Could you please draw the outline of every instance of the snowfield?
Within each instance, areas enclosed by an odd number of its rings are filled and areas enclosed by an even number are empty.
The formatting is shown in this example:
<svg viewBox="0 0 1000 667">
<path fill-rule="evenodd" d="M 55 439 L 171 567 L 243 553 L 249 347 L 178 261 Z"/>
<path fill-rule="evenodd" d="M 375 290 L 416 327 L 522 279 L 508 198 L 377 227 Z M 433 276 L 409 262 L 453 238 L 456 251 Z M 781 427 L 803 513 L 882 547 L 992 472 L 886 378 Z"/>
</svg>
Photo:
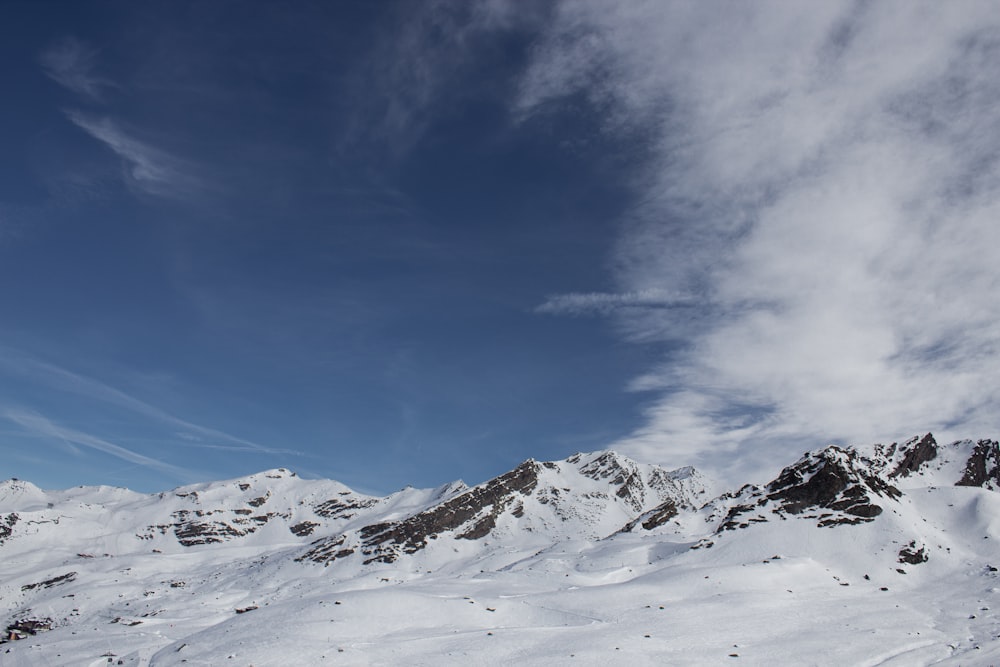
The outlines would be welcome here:
<svg viewBox="0 0 1000 667">
<path fill-rule="evenodd" d="M 825 449 L 806 456 L 771 483 L 710 498 L 704 480 L 694 470 L 666 471 L 610 453 L 581 454 L 561 462 L 528 462 L 509 474 L 470 489 L 458 483 L 431 490 L 406 489 L 385 498 L 364 497 L 333 481 L 304 481 L 285 469 L 148 496 L 106 486 L 49 492 L 17 479 L 0 484 L 0 616 L 6 630 L 0 653 L 1 665 L 415 665 L 467 664 L 694 665 L 1000 665 L 1000 550 L 1000 449 L 995 441 L 936 444 L 927 436 L 891 448 Z"/>
</svg>

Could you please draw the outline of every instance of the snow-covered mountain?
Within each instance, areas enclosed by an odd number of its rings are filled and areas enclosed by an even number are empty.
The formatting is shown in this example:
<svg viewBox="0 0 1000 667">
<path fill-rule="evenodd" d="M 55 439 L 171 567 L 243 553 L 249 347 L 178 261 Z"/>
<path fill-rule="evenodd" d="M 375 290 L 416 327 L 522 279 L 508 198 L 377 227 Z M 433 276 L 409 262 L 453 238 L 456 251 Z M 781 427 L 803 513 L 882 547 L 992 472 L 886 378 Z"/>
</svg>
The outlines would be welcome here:
<svg viewBox="0 0 1000 667">
<path fill-rule="evenodd" d="M 427 559 L 443 562 L 451 568 L 464 556 L 478 562 L 488 558 L 490 569 L 521 558 L 555 542 L 571 539 L 596 540 L 617 532 L 637 515 L 665 503 L 693 510 L 706 500 L 706 486 L 700 474 L 691 467 L 671 472 L 656 466 L 642 465 L 611 451 L 587 455 L 579 454 L 559 462 L 526 461 L 512 471 L 406 517 L 370 524 L 319 540 L 301 558 L 329 565 L 338 559 L 360 560 L 362 565 L 397 562 L 403 554 L 411 557 L 405 567 L 418 567 Z"/>
<path fill-rule="evenodd" d="M 504 475 L 469 489 L 461 481 L 426 490 L 407 488 L 383 498 L 360 494 L 335 481 L 302 479 L 285 469 L 149 495 L 104 486 L 46 492 L 20 479 L 0 483 L 0 622 L 5 623 L 0 665 L 324 664 L 561 663 L 702 664 L 718 662 L 824 664 L 1000 663 L 1000 620 L 991 610 L 999 605 L 1000 445 L 991 439 L 939 445 L 930 434 L 900 444 L 826 448 L 806 454 L 764 486 L 747 485 L 715 497 L 700 472 L 641 464 L 614 452 L 579 454 L 558 462 L 527 461 Z"/>
</svg>

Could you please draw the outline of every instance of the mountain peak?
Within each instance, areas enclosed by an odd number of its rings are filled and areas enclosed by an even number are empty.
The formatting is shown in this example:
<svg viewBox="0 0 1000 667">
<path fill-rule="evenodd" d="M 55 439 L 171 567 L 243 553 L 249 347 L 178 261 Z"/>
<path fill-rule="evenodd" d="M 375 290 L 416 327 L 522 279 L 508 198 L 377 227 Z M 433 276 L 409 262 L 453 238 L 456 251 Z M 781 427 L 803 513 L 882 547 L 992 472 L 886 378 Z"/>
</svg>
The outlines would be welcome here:
<svg viewBox="0 0 1000 667">
<path fill-rule="evenodd" d="M 539 462 L 530 458 L 509 472 L 469 489 L 462 490 L 423 511 L 400 520 L 377 523 L 317 541 L 301 559 L 330 564 L 334 559 L 361 558 L 362 564 L 395 562 L 404 554 L 416 554 L 434 546 L 464 541 L 519 535 L 528 543 L 544 544 L 563 537 L 597 539 L 614 533 L 638 515 L 669 502 L 675 507 L 694 508 L 706 491 L 697 472 L 691 468 L 671 472 L 653 465 L 639 463 L 614 451 L 575 454 L 562 461 Z"/>
<path fill-rule="evenodd" d="M 974 447 L 972 452 L 966 462 L 962 477 L 956 484 L 960 486 L 974 486 L 986 488 L 996 491 L 1000 489 L 1000 443 L 994 440 L 979 440 Z"/>
<path fill-rule="evenodd" d="M 766 521 L 772 516 L 797 515 L 818 519 L 818 526 L 828 526 L 869 522 L 883 512 L 882 502 L 899 498 L 900 491 L 872 471 L 868 463 L 853 449 L 831 445 L 817 451 L 806 453 L 794 464 L 783 469 L 778 476 L 764 487 L 749 486 L 737 492 L 718 531 L 747 527 L 752 523 Z"/>
<path fill-rule="evenodd" d="M 536 620 L 563 629 L 567 620 L 590 628 L 608 605 L 619 604 L 597 628 L 613 628 L 624 619 L 639 619 L 646 634 L 664 590 L 689 592 L 698 605 L 729 587 L 745 605 L 747 590 L 757 590 L 762 610 L 774 609 L 775 596 L 808 610 L 810 601 L 838 595 L 837 607 L 884 601 L 879 619 L 894 613 L 905 595 L 931 582 L 943 582 L 927 600 L 962 589 L 964 598 L 949 604 L 962 609 L 999 577 L 990 546 L 997 534 L 999 446 L 993 439 L 939 445 L 929 433 L 898 444 L 863 447 L 828 446 L 803 455 L 764 486 L 746 486 L 706 503 L 700 472 L 692 468 L 668 470 L 609 451 L 576 454 L 561 461 L 526 460 L 508 472 L 469 489 L 459 480 L 433 489 L 408 488 L 385 497 L 365 496 L 331 480 L 302 480 L 283 468 L 148 496 L 110 487 L 82 487 L 49 493 L 20 480 L 0 482 L 0 559 L 7 588 L 0 602 L 11 638 L 45 632 L 45 638 L 9 647 L 17 660 L 30 648 L 58 657 L 88 629 L 92 638 L 111 619 L 117 642 L 124 627 L 143 626 L 128 637 L 140 655 L 197 656 L 213 650 L 204 640 L 206 626 L 240 613 L 239 620 L 207 630 L 231 656 L 234 631 L 260 619 L 258 634 L 280 626 L 284 636 L 300 638 L 336 619 L 343 635 L 352 635 L 351 619 L 364 617 L 381 628 L 404 616 L 400 629 L 434 615 L 508 633 Z M 154 630 L 164 620 L 186 629 L 168 639 Z M 589 597 L 604 600 L 582 615 L 575 606 Z M 579 589 L 570 602 L 552 606 L 552 596 Z M 333 566 L 326 577 L 314 564 Z M 994 632 L 985 613 L 982 630 Z M 909 633 L 912 616 L 899 620 Z M 532 603 L 509 598 L 536 595 Z M 958 636 L 968 636 L 965 619 Z"/>
</svg>

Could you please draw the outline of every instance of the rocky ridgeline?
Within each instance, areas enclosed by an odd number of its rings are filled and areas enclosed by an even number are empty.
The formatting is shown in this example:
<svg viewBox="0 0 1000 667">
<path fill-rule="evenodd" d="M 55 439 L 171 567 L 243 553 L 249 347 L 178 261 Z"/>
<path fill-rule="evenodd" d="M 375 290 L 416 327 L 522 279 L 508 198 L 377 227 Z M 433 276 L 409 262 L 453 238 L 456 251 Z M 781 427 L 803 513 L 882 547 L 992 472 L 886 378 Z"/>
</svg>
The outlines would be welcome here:
<svg viewBox="0 0 1000 667">
<path fill-rule="evenodd" d="M 929 434 L 900 443 L 862 447 L 829 446 L 804 455 L 763 486 L 749 485 L 710 499 L 705 480 L 692 468 L 671 470 L 639 463 L 613 452 L 578 454 L 561 461 L 526 461 L 511 471 L 471 488 L 458 481 L 430 491 L 408 488 L 385 497 L 364 496 L 330 480 L 302 480 L 283 468 L 235 480 L 191 486 L 149 496 L 109 487 L 86 487 L 49 493 L 16 479 L 0 483 L 0 556 L 10 562 L 29 562 L 44 549 L 50 565 L 3 583 L 0 598 L 8 600 L 7 624 L 0 642 L 17 641 L 76 621 L 79 611 L 73 597 L 105 580 L 119 556 L 159 559 L 164 554 L 201 552 L 222 569 L 239 566 L 246 575 L 264 581 L 278 569 L 297 578 L 311 565 L 332 566 L 334 578 L 373 575 L 388 583 L 395 574 L 418 577 L 443 567 L 452 572 L 502 571 L 532 564 L 544 570 L 547 556 L 561 561 L 577 550 L 616 550 L 620 543 L 648 550 L 648 565 L 670 553 L 700 559 L 698 549 L 731 547 L 742 559 L 749 543 L 773 561 L 783 549 L 809 548 L 802 531 L 852 531 L 872 561 L 864 567 L 904 575 L 916 568 L 929 572 L 960 543 L 948 541 L 954 524 L 921 511 L 920 499 L 933 487 L 979 487 L 991 492 L 1000 490 L 1000 443 L 994 440 L 961 441 L 942 446 Z M 160 607 L 136 614 L 139 597 L 108 609 L 109 624 L 139 625 L 161 612 Z M 142 588 L 141 604 L 175 599 L 186 580 L 165 577 Z M 995 577 L 996 566 L 987 562 L 979 565 L 982 575 Z M 48 613 L 53 601 L 66 601 L 62 615 Z M 114 571 L 117 578 L 133 577 L 131 566 Z M 237 615 L 258 609 L 255 603 L 234 608 Z M 979 495 L 970 506 L 991 507 Z M 204 577 L 188 586 L 192 591 L 207 581 Z M 231 557 L 220 550 L 235 546 Z"/>
<path fill-rule="evenodd" d="M 694 509 L 706 492 L 699 474 L 690 468 L 673 471 L 641 464 L 613 452 L 595 455 L 578 454 L 557 462 L 526 461 L 512 471 L 463 492 L 443 502 L 397 521 L 375 523 L 351 532 L 319 539 L 300 559 L 326 564 L 358 554 L 364 563 L 394 563 L 398 558 L 424 550 L 431 541 L 441 538 L 460 540 L 481 540 L 491 536 L 497 539 L 530 533 L 539 534 L 547 525 L 560 535 L 576 538 L 596 539 L 618 531 L 624 523 L 647 510 L 666 504 Z M 600 527 L 615 516 L 622 517 L 603 532 Z"/>
<path fill-rule="evenodd" d="M 819 451 L 805 454 L 798 462 L 783 469 L 778 477 L 763 487 L 750 485 L 714 500 L 716 514 L 725 509 L 716 532 L 745 528 L 755 523 L 793 517 L 815 520 L 820 528 L 871 522 L 882 513 L 886 505 L 898 501 L 903 495 L 902 484 L 933 486 L 974 486 L 994 490 L 1000 489 L 1000 443 L 990 440 L 960 441 L 941 448 L 931 433 L 899 444 L 880 445 L 864 448 L 829 446 Z"/>
<path fill-rule="evenodd" d="M 807 454 L 795 464 L 782 470 L 778 477 L 763 488 L 747 487 L 734 497 L 736 502 L 731 506 L 717 531 L 745 528 L 751 524 L 768 520 L 772 515 L 781 518 L 793 515 L 816 520 L 820 527 L 859 523 L 871 521 L 883 512 L 881 504 L 899 497 L 901 492 L 872 472 L 854 450 L 831 446 L 819 452 Z"/>
<path fill-rule="evenodd" d="M 900 443 L 859 448 L 830 446 L 803 456 L 764 486 L 749 486 L 709 499 L 705 480 L 692 468 L 669 470 L 636 462 L 614 452 L 578 454 L 557 462 L 526 461 L 511 471 L 470 489 L 458 482 L 433 490 L 406 489 L 383 498 L 361 495 L 335 482 L 302 480 L 283 468 L 237 480 L 193 486 L 151 496 L 106 488 L 48 494 L 25 482 L 5 481 L 0 494 L 0 553 L 27 534 L 57 533 L 70 522 L 89 515 L 99 523 L 109 511 L 150 519 L 134 531 L 134 551 L 218 547 L 233 543 L 269 544 L 302 541 L 303 549 L 295 560 L 326 565 L 349 558 L 361 566 L 393 563 L 439 544 L 491 543 L 495 549 L 517 540 L 540 544 L 568 539 L 598 540 L 623 532 L 679 531 L 685 517 L 698 516 L 698 523 L 719 534 L 778 519 L 812 520 L 819 528 L 872 523 L 911 487 L 953 485 L 1000 490 L 1000 446 L 995 440 L 963 441 L 942 446 L 929 434 Z"/>
</svg>

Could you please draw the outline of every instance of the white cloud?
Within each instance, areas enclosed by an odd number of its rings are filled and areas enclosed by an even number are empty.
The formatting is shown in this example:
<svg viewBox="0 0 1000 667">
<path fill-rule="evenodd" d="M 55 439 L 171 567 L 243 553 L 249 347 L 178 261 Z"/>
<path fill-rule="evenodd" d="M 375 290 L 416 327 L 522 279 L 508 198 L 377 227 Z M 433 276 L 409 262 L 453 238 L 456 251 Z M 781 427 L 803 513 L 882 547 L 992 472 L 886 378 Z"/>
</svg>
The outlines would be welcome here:
<svg viewBox="0 0 1000 667">
<path fill-rule="evenodd" d="M 202 191 L 205 186 L 204 180 L 198 177 L 195 165 L 165 151 L 135 138 L 109 118 L 95 118 L 79 112 L 70 111 L 66 114 L 72 122 L 105 145 L 123 160 L 123 178 L 128 185 L 148 194 L 172 198 L 184 198 Z"/>
<path fill-rule="evenodd" d="M 607 315 L 625 308 L 658 308 L 689 307 L 694 305 L 693 300 L 679 295 L 672 295 L 661 290 L 648 289 L 639 291 L 620 293 L 602 293 L 596 292 L 553 295 L 535 309 L 538 313 L 555 314 L 583 315 L 594 314 Z"/>
<path fill-rule="evenodd" d="M 996 435 L 1000 392 L 1000 224 L 1000 82 L 992 74 L 1000 65 L 1000 19 L 991 3 L 606 3 L 595 0 L 564 2 L 525 79 L 517 109 L 526 118 L 558 105 L 563 96 L 583 91 L 605 115 L 607 132 L 646 136 L 655 150 L 636 182 L 638 194 L 616 251 L 617 279 L 625 292 L 698 294 L 698 316 L 679 320 L 667 308 L 615 309 L 623 330 L 631 339 L 681 342 L 659 368 L 634 381 L 632 389 L 654 391 L 644 425 L 616 446 L 638 456 L 679 464 L 698 463 L 739 480 L 787 459 L 786 446 L 796 452 L 834 439 L 868 443 L 933 430 L 943 437 Z"/>
<path fill-rule="evenodd" d="M 387 24 L 387 29 L 374 40 L 372 50 L 361 69 L 356 73 L 350 101 L 357 107 L 353 121 L 348 124 L 344 142 L 353 148 L 353 142 L 369 139 L 381 144 L 395 156 L 403 155 L 419 141 L 435 119 L 457 107 L 463 96 L 478 92 L 476 82 L 478 57 L 497 47 L 489 43 L 498 33 L 537 24 L 544 12 L 542 4 L 519 2 L 515 0 L 484 0 L 470 3 L 459 0 L 428 0 L 420 3 L 401 3 Z"/>
<path fill-rule="evenodd" d="M 116 87 L 111 81 L 98 75 L 93 72 L 98 51 L 74 38 L 68 38 L 56 44 L 41 54 L 40 60 L 45 73 L 60 85 L 93 101 L 102 101 L 103 89 Z"/>
<path fill-rule="evenodd" d="M 182 478 L 187 478 L 191 476 L 186 470 L 140 454 L 101 438 L 57 424 L 36 412 L 16 409 L 7 409 L 2 412 L 3 417 L 30 432 L 50 438 L 55 438 L 72 445 L 77 445 L 93 449 L 129 462 L 158 470 Z"/>
<path fill-rule="evenodd" d="M 50 387 L 121 408 L 180 430 L 176 435 L 199 448 L 244 451 L 266 454 L 299 454 L 293 450 L 273 448 L 225 432 L 188 421 L 102 382 L 42 361 L 10 348 L 0 347 L 0 370 L 21 376 Z"/>
</svg>

